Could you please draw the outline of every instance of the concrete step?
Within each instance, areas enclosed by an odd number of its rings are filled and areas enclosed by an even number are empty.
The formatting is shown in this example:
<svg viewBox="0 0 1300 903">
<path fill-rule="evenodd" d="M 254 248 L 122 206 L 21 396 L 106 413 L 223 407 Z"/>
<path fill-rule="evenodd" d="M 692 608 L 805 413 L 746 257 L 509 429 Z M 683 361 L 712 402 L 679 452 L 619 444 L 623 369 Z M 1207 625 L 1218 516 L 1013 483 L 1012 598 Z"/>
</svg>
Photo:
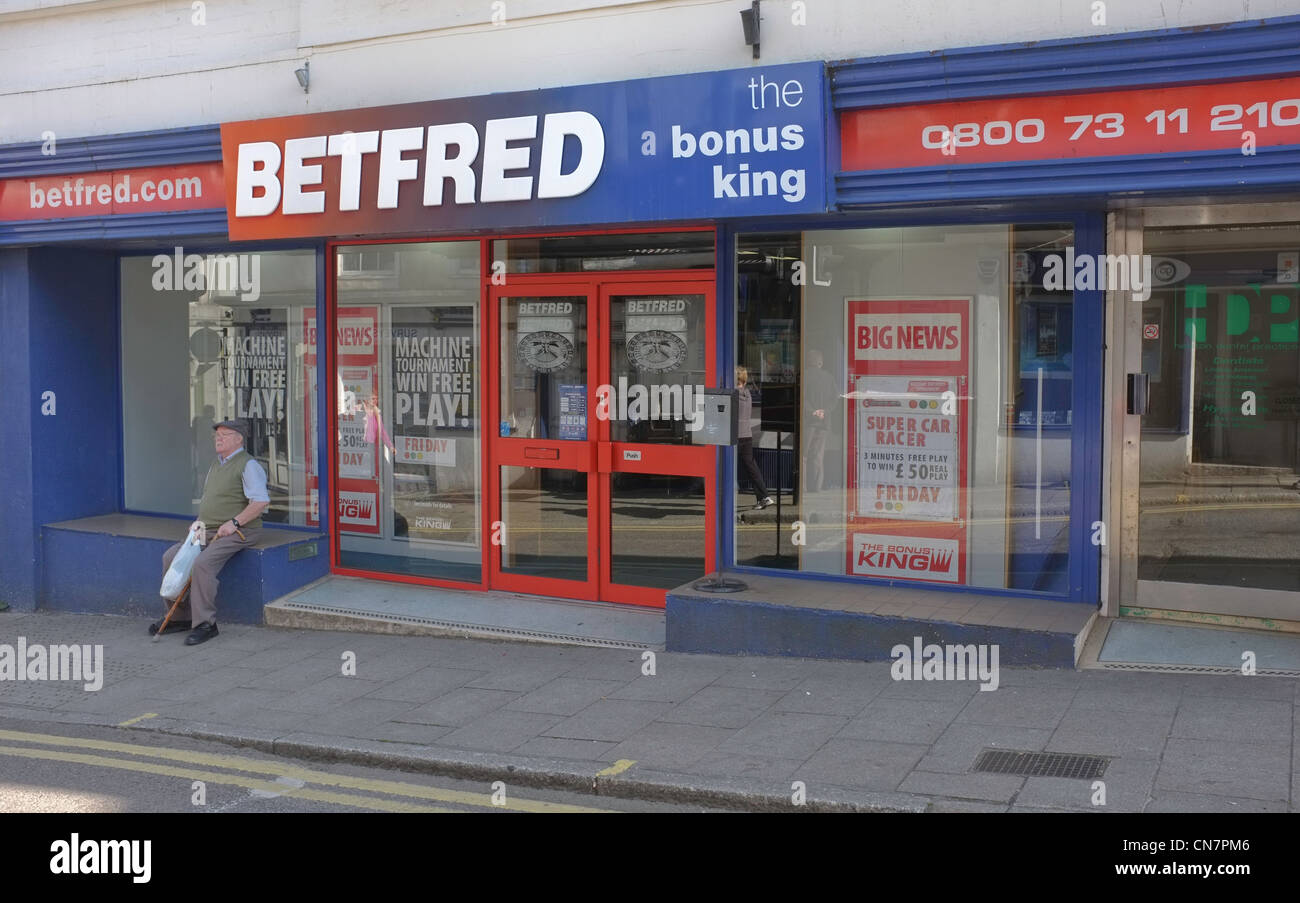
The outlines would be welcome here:
<svg viewBox="0 0 1300 903">
<path fill-rule="evenodd" d="M 663 650 L 664 646 L 664 611 L 644 607 L 533 596 L 504 592 L 459 590 L 332 575 L 266 605 L 264 612 L 266 625 L 290 628 L 355 631 L 388 634 L 478 637 L 604 647 Z"/>
<path fill-rule="evenodd" d="M 816 581 L 745 573 L 723 575 L 745 583 L 745 590 L 726 594 L 703 592 L 690 583 L 667 593 L 667 650 L 677 652 L 794 656 L 804 658 L 888 661 L 896 645 L 911 647 L 919 636 L 923 645 L 999 645 L 1000 665 L 1073 668 L 1098 609 L 1091 604 L 902 587 Z"/>
</svg>

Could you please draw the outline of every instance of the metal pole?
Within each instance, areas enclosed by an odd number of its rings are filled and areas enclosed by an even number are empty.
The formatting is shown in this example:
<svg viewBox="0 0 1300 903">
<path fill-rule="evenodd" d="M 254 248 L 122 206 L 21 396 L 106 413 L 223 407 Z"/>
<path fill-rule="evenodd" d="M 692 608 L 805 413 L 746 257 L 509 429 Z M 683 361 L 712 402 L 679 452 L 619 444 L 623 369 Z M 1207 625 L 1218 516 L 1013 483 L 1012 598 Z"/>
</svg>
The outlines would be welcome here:
<svg viewBox="0 0 1300 903">
<path fill-rule="evenodd" d="M 781 515 L 782 504 L 781 501 L 782 492 L 780 470 L 780 453 L 782 449 L 782 433 L 779 429 L 777 432 L 777 471 L 776 475 L 777 491 L 776 497 L 777 519 L 775 534 L 775 553 L 777 558 L 780 559 Z"/>
</svg>

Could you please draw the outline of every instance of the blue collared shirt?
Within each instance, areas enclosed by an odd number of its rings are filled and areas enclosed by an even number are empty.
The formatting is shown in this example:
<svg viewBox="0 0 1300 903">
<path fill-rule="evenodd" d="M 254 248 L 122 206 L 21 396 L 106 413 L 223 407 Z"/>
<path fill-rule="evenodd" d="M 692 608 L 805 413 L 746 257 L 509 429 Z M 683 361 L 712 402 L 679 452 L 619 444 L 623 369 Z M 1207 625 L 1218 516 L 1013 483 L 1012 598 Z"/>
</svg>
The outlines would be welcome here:
<svg viewBox="0 0 1300 903">
<path fill-rule="evenodd" d="M 251 454 L 242 474 L 242 486 L 244 494 L 250 502 L 270 502 L 267 486 L 267 477 L 265 472 L 258 461 L 251 456 Z M 219 458 L 219 465 L 224 466 L 226 462 L 243 450 L 242 447 L 224 458 Z"/>
</svg>

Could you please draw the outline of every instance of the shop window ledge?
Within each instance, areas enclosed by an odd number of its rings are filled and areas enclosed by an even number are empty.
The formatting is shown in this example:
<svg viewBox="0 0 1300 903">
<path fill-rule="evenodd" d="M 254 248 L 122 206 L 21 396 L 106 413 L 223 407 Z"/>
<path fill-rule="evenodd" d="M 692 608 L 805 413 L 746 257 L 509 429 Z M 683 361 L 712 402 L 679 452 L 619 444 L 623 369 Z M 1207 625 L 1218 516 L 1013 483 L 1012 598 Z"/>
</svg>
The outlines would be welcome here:
<svg viewBox="0 0 1300 903">
<path fill-rule="evenodd" d="M 184 518 L 118 513 L 47 524 L 41 528 L 41 562 L 39 608 L 69 612 L 156 616 L 162 604 L 157 592 L 162 578 L 161 557 L 168 547 L 182 538 L 190 521 Z M 328 571 L 328 549 L 324 533 L 267 525 L 257 543 L 232 558 L 222 571 L 217 601 L 219 622 L 262 623 L 265 604 L 323 576 Z"/>
<path fill-rule="evenodd" d="M 666 646 L 669 651 L 747 655 L 777 655 L 808 658 L 888 662 L 896 644 L 911 646 L 918 636 L 923 644 L 998 644 L 1001 665 L 1074 668 L 1084 639 L 1097 611 L 1095 605 L 1066 601 L 916 588 L 817 581 L 748 573 L 728 574 L 746 583 L 746 590 L 722 595 L 700 591 L 689 583 L 668 592 L 666 602 Z"/>
</svg>

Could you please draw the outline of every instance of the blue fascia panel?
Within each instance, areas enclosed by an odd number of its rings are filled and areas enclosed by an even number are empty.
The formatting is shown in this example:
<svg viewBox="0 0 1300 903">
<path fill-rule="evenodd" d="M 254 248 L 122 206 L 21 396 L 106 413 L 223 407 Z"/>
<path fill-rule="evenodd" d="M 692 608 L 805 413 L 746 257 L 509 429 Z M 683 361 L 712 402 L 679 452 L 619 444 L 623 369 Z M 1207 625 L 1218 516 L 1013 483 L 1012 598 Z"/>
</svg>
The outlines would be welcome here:
<svg viewBox="0 0 1300 903">
<path fill-rule="evenodd" d="M 0 246 L 46 245 L 58 242 L 92 242 L 149 239 L 189 238 L 195 236 L 220 236 L 223 240 L 227 233 L 227 212 L 223 209 L 74 218 L 62 220 L 18 221 L 0 223 Z"/>
<path fill-rule="evenodd" d="M 123 256 L 118 254 L 113 276 L 113 297 L 114 347 L 119 350 L 115 356 L 113 377 L 114 395 L 114 421 L 120 438 L 125 434 L 125 400 L 122 392 L 124 367 L 121 351 L 123 347 L 122 286 L 122 270 Z M 115 469 L 117 488 L 117 511 L 126 511 L 125 494 L 125 444 L 119 441 L 116 451 Z"/>
<path fill-rule="evenodd" d="M 737 242 L 743 237 L 781 232 L 813 231 L 844 228 L 895 228 L 911 226 L 961 225 L 970 224 L 1035 224 L 1045 222 L 1073 222 L 1087 204 L 1071 203 L 1065 207 L 1052 198 L 1037 198 L 1032 202 L 1025 201 L 1014 204 L 927 205 L 861 210 L 845 210 L 831 216 L 794 218 L 774 223 L 760 220 L 737 221 L 729 226 Z M 1102 201 L 1099 209 L 1105 209 Z"/>
<path fill-rule="evenodd" d="M 1086 159 L 1064 159 L 975 164 L 962 167 L 920 167 L 841 173 L 835 177 L 836 196 L 842 209 L 881 205 L 965 200 L 1079 196 L 1098 197 L 1184 194 L 1197 191 L 1300 190 L 1300 145 L 1259 148 L 1251 157 L 1233 149 Z"/>
<path fill-rule="evenodd" d="M 735 388 L 736 344 L 736 283 L 735 274 L 736 246 L 734 229 L 729 224 L 719 224 L 716 233 L 716 257 L 717 291 L 716 295 L 717 361 L 717 386 Z M 719 448 L 716 461 L 718 511 L 715 559 L 719 570 L 734 566 L 735 520 L 735 454 L 732 447 Z"/>
<path fill-rule="evenodd" d="M 53 393 L 54 414 L 46 416 L 42 405 L 32 419 L 34 510 L 36 525 L 114 512 L 121 473 L 117 453 L 122 441 L 117 419 L 118 385 L 112 380 L 118 366 L 117 321 L 117 260 L 114 251 L 78 248 L 40 248 L 29 252 L 31 365 L 30 374 L 34 394 Z"/>
<path fill-rule="evenodd" d="M 1300 73 L 1300 15 L 1222 24 L 1011 44 L 991 45 L 831 63 L 831 87 L 834 109 L 841 110 L 1005 96 L 1053 94 L 1272 77 Z"/>
<path fill-rule="evenodd" d="M 1101 518 L 1104 481 L 1101 476 L 1103 470 L 1105 393 L 1104 340 L 1106 333 L 1106 304 L 1104 290 L 1075 290 L 1074 297 L 1074 370 L 1072 375 L 1073 407 L 1074 412 L 1071 445 L 1071 468 L 1069 585 L 1072 599 L 1095 604 L 1100 602 L 1101 546 L 1093 542 L 1094 526 Z M 1075 224 L 1074 246 L 1079 254 L 1106 254 L 1105 215 L 1096 211 L 1083 214 Z"/>
<path fill-rule="evenodd" d="M 38 583 L 37 556 L 39 537 L 34 525 L 35 488 L 33 474 L 32 424 L 39 417 L 40 397 L 32 377 L 32 347 L 30 313 L 32 307 L 29 262 L 31 252 L 20 249 L 0 249 L 0 383 L 5 389 L 0 395 L 0 418 L 6 426 L 0 432 L 0 455 L 7 464 L 6 499 L 0 510 L 0 538 L 5 552 L 0 557 L 0 601 L 18 610 L 34 609 Z"/>
<path fill-rule="evenodd" d="M 50 148 L 41 140 L 0 146 L 0 179 L 47 176 L 62 173 L 102 171 L 221 160 L 220 127 L 214 124 L 184 128 L 76 138 L 55 138 L 52 154 L 44 153 Z"/>
</svg>

